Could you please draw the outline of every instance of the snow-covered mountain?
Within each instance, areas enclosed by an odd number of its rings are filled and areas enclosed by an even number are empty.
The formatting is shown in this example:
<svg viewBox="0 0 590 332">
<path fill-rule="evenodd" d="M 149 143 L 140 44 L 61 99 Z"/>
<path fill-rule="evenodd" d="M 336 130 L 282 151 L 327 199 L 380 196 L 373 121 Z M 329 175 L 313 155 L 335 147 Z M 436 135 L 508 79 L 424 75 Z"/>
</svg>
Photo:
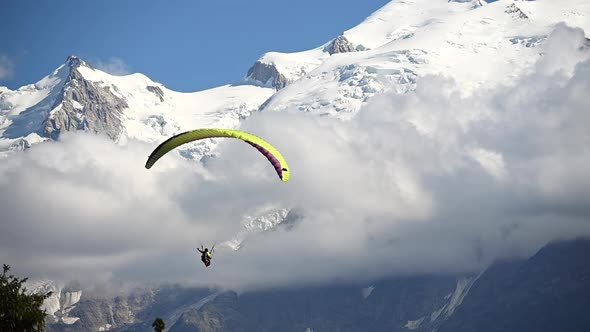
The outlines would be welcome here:
<svg viewBox="0 0 590 332">
<path fill-rule="evenodd" d="M 54 323 L 59 323 L 67 325 L 73 324 L 81 318 L 70 316 L 70 311 L 74 309 L 80 300 L 83 292 L 78 288 L 66 287 L 58 282 L 51 280 L 35 280 L 33 281 L 28 281 L 25 286 L 29 293 L 44 294 L 50 293 L 50 295 L 44 302 L 41 309 L 45 310 L 48 315 L 48 320 Z"/>
<path fill-rule="evenodd" d="M 200 127 L 212 127 L 235 128 L 240 124 L 240 120 L 250 115 L 273 93 L 272 89 L 249 85 L 228 85 L 204 91 L 189 93 L 175 92 L 141 74 L 118 76 L 111 75 L 97 69 L 76 56 L 69 56 L 64 64 L 38 82 L 12 91 L 4 87 L 0 91 L 0 152 L 25 148 L 35 143 L 50 139 L 56 140 L 61 132 L 82 130 L 106 135 L 115 141 L 123 144 L 129 139 L 151 142 L 159 142 L 176 133 Z M 208 153 L 214 145 L 214 141 L 204 141 L 186 147 L 184 156 L 198 159 Z"/>
<path fill-rule="evenodd" d="M 346 120 L 352 119 L 366 102 L 377 95 L 391 91 L 401 93 L 412 91 L 421 77 L 432 74 L 440 74 L 453 78 L 467 96 L 484 84 L 488 86 L 507 84 L 531 70 L 533 65 L 543 56 L 543 45 L 557 24 L 563 22 L 590 32 L 590 3 L 586 0 L 553 1 L 549 0 L 524 1 L 502 0 L 488 2 L 481 0 L 400 0 L 390 2 L 358 25 L 315 48 L 294 53 L 269 52 L 261 57 L 246 73 L 243 82 L 198 92 L 184 93 L 173 91 L 142 74 L 114 76 L 97 69 L 78 57 L 71 56 L 51 74 L 34 83 L 15 90 L 0 87 L 0 157 L 10 158 L 12 153 L 46 141 L 59 139 L 61 133 L 81 130 L 105 135 L 118 144 L 125 144 L 130 140 L 158 143 L 176 133 L 200 127 L 238 128 L 243 120 L 255 112 L 303 112 Z M 479 278 L 463 276 L 439 289 L 446 295 L 410 314 L 405 312 L 400 330 L 410 329 L 425 330 L 438 320 L 451 317 Z M 275 229 L 278 225 L 296 221 L 298 217 L 290 207 L 274 206 L 258 209 L 255 214 L 243 216 L 242 231 L 224 244 L 238 250 L 250 236 Z M 33 287 L 41 291 L 53 290 L 57 293 L 45 303 L 48 310 L 59 324 L 86 324 L 79 305 L 85 299 L 77 290 L 67 290 L 42 282 Z M 218 142 L 213 139 L 184 146 L 178 150 L 186 158 L 198 160 L 213 153 Z M 175 312 L 174 317 L 184 316 L 186 323 L 198 318 L 206 322 L 210 312 L 199 311 L 202 298 L 182 302 L 186 312 Z M 379 285 L 358 292 L 363 299 L 373 300 L 380 291 Z M 98 320 L 93 326 L 108 328 L 127 320 Z M 115 307 L 92 303 L 88 307 L 106 312 Z M 409 119 L 419 130 L 428 131 L 421 119 Z M 152 300 L 140 301 L 142 310 Z M 234 298 L 228 300 L 234 313 Z M 120 311 L 131 312 L 126 304 Z M 380 297 L 381 304 L 389 298 Z M 367 308 L 363 303 L 359 310 Z"/>
<path fill-rule="evenodd" d="M 573 27 L 580 27 L 586 31 L 590 30 L 589 9 L 587 1 L 580 0 L 566 1 L 523 1 L 501 0 L 488 3 L 484 1 L 406 0 L 392 1 L 371 15 L 363 22 L 330 42 L 315 49 L 297 53 L 283 54 L 274 52 L 264 55 L 251 71 L 263 65 L 270 66 L 277 73 L 273 78 L 273 82 L 286 80 L 294 83 L 274 95 L 262 108 L 266 111 L 283 111 L 288 109 L 332 115 L 348 120 L 374 95 L 387 91 L 405 92 L 413 89 L 418 78 L 428 74 L 441 74 L 456 79 L 464 94 L 469 94 L 484 83 L 489 87 L 495 84 L 507 84 L 528 70 L 543 55 L 539 47 L 558 22 L 564 22 Z M 268 76 L 262 76 L 261 82 Z"/>
<path fill-rule="evenodd" d="M 73 56 L 51 74 L 36 82 L 13 91 L 0 86 L 0 151 L 23 148 L 44 140 L 57 138 L 62 131 L 84 130 L 103 133 L 117 141 L 136 139 L 155 142 L 181 131 L 202 126 L 238 127 L 242 119 L 258 109 L 265 111 L 283 111 L 292 109 L 349 119 L 374 95 L 387 91 L 405 92 L 414 89 L 417 78 L 429 74 L 441 74 L 454 78 L 466 95 L 483 84 L 506 84 L 526 71 L 543 55 L 539 47 L 558 22 L 565 22 L 570 26 L 590 30 L 589 7 L 585 0 L 557 1 L 523 1 L 501 0 L 488 3 L 484 1 L 409 0 L 390 2 L 361 23 L 322 45 L 309 50 L 293 53 L 270 52 L 265 54 L 248 70 L 243 84 L 225 86 L 193 93 L 175 92 L 141 74 L 121 76 L 110 75 Z M 213 146 L 195 144 L 185 155 L 198 158 L 209 152 Z"/>
<path fill-rule="evenodd" d="M 543 54 L 541 48 L 548 35 L 558 23 L 564 22 L 570 26 L 590 30 L 590 7 L 586 0 L 554 1 L 543 0 L 531 1 L 500 0 L 488 3 L 484 1 L 405 0 L 392 1 L 372 14 L 361 23 L 322 45 L 309 50 L 293 53 L 270 52 L 263 55 L 248 71 L 242 83 L 191 93 L 175 92 L 140 73 L 122 76 L 111 75 L 97 69 L 76 56 L 71 56 L 52 73 L 34 84 L 24 86 L 14 91 L 0 86 L 0 157 L 14 150 L 21 150 L 43 141 L 57 139 L 62 132 L 82 130 L 106 135 L 121 145 L 130 139 L 158 143 L 176 133 L 200 127 L 235 128 L 254 111 L 300 111 L 350 120 L 361 107 L 374 96 L 389 91 L 405 92 L 413 90 L 419 77 L 430 74 L 441 74 L 455 79 L 464 94 L 469 94 L 481 85 L 507 84 L 528 70 Z M 177 150 L 185 157 L 198 160 L 213 153 L 218 140 L 205 140 L 183 146 Z M 414 125 L 425 132 L 428 127 L 419 119 L 410 119 Z M 276 224 L 281 222 L 272 218 L 265 224 Z"/>
</svg>

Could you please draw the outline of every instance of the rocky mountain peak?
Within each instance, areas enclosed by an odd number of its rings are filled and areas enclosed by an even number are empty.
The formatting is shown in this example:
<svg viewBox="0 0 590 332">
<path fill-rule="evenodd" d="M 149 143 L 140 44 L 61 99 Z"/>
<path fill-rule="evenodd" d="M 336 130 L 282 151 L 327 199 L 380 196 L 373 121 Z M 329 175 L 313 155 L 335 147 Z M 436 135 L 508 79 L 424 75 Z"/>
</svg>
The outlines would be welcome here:
<svg viewBox="0 0 590 332">
<path fill-rule="evenodd" d="M 124 108 L 128 107 L 126 100 L 113 94 L 109 87 L 104 87 L 86 79 L 78 69 L 82 66 L 93 69 L 87 62 L 74 55 L 69 55 L 66 60 L 65 64 L 69 70 L 62 87 L 51 107 L 51 111 L 40 129 L 40 135 L 56 140 L 61 132 L 82 130 L 97 133 L 105 134 L 115 141 L 120 135 L 122 128 L 121 116 Z"/>
<path fill-rule="evenodd" d="M 247 75 L 247 79 L 255 81 L 260 83 L 264 85 L 270 86 L 278 90 L 283 88 L 289 83 L 287 79 L 284 75 L 279 72 L 274 64 L 270 64 L 264 63 L 260 61 L 256 61 L 256 63 L 248 70 Z"/>
<path fill-rule="evenodd" d="M 90 67 L 88 63 L 87 63 L 77 56 L 73 55 L 69 55 L 66 60 L 65 63 L 71 71 L 72 70 L 76 69 L 81 66 L 85 66 Z"/>
<path fill-rule="evenodd" d="M 343 53 L 352 52 L 356 51 L 356 50 L 353 45 L 344 35 L 341 35 L 336 38 L 326 47 L 325 51 L 329 53 L 331 55 L 338 53 Z"/>
</svg>

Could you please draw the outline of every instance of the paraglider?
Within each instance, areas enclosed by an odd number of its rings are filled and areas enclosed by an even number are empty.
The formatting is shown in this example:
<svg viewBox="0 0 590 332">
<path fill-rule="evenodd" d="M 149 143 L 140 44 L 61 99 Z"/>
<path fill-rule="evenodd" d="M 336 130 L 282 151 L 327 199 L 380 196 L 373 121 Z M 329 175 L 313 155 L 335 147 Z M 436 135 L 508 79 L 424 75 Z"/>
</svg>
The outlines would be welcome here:
<svg viewBox="0 0 590 332">
<path fill-rule="evenodd" d="M 201 260 L 207 268 L 208 267 L 209 267 L 211 263 L 212 256 L 214 249 L 214 244 L 210 252 L 207 247 L 206 249 L 205 247 L 204 250 L 202 244 L 200 250 L 198 247 L 197 249 L 201 254 Z"/>
<path fill-rule="evenodd" d="M 205 128 L 184 132 L 176 135 L 166 140 L 153 150 L 145 164 L 145 168 L 149 169 L 161 158 L 166 154 L 179 146 L 196 140 L 219 137 L 237 138 L 247 143 L 264 155 L 274 168 L 278 176 L 283 182 L 287 182 L 290 177 L 290 169 L 285 159 L 279 151 L 273 146 L 261 138 L 252 134 L 243 131 L 232 129 Z M 210 251 L 202 246 L 196 250 L 201 254 L 201 260 L 206 267 L 210 267 L 214 245 Z"/>
<path fill-rule="evenodd" d="M 267 158 L 274 168 L 278 176 L 284 182 L 288 182 L 290 175 L 289 168 L 286 161 L 279 151 L 269 143 L 261 138 L 249 133 L 243 131 L 231 129 L 205 128 L 185 132 L 174 136 L 161 143 L 150 155 L 144 167 L 150 169 L 155 163 L 160 158 L 170 151 L 179 146 L 190 142 L 202 139 L 220 137 L 237 138 L 247 143 L 255 148 Z"/>
</svg>

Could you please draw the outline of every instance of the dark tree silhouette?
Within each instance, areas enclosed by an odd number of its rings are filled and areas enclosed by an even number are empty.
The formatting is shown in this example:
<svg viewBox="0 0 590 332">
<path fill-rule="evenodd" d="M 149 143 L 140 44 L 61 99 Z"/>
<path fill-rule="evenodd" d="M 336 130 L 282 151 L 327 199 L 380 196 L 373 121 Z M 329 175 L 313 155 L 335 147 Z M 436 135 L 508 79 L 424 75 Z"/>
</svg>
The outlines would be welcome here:
<svg viewBox="0 0 590 332">
<path fill-rule="evenodd" d="M 165 328 L 165 323 L 163 319 L 161 318 L 156 318 L 152 325 L 152 326 L 156 332 L 163 332 Z"/>
<path fill-rule="evenodd" d="M 40 309 L 43 301 L 51 295 L 51 293 L 43 294 L 27 294 L 27 290 L 23 285 L 29 278 L 20 279 L 12 275 L 7 275 L 10 269 L 9 265 L 3 264 L 3 272 L 0 278 L 0 331 L 44 332 L 46 311 Z"/>
</svg>

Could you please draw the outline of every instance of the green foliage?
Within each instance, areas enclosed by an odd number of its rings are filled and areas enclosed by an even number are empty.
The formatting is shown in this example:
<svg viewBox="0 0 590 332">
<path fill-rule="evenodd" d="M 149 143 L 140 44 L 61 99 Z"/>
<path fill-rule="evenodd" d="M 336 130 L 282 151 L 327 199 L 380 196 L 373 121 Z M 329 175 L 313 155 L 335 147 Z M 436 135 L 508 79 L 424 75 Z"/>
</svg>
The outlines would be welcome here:
<svg viewBox="0 0 590 332">
<path fill-rule="evenodd" d="M 12 275 L 6 275 L 10 269 L 10 266 L 3 264 L 3 272 L 0 278 L 0 332 L 16 331 L 31 332 L 44 332 L 45 318 L 47 314 L 45 310 L 41 310 L 40 308 L 44 300 L 52 294 L 27 294 L 27 290 L 23 285 L 29 278 L 20 279 Z"/>
<path fill-rule="evenodd" d="M 165 324 L 164 320 L 160 318 L 156 318 L 152 325 L 152 326 L 156 332 L 163 332 L 165 328 Z"/>
</svg>

